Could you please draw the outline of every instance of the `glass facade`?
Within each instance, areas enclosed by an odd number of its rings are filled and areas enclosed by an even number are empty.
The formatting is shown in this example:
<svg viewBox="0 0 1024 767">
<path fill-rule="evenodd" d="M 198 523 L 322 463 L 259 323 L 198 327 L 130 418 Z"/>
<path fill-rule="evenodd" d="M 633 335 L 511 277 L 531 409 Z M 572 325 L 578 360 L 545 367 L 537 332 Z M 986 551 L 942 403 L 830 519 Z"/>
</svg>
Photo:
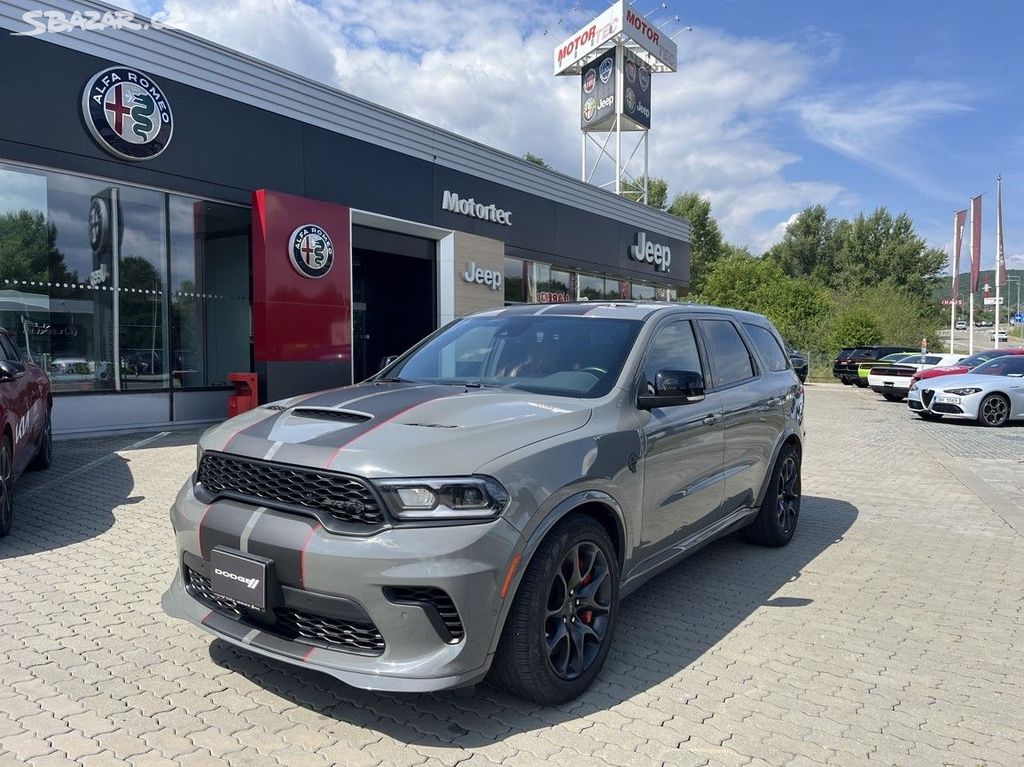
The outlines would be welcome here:
<svg viewBox="0 0 1024 767">
<path fill-rule="evenodd" d="M 81 176 L 0 163 L 0 324 L 16 336 L 22 354 L 48 372 L 55 392 L 135 391 L 225 386 L 228 371 L 250 371 L 250 210 Z"/>
<path fill-rule="evenodd" d="M 533 262 L 506 256 L 504 269 L 505 279 L 505 303 L 551 303 L 575 301 L 579 299 L 598 300 L 631 299 L 667 301 L 675 301 L 678 295 L 677 288 L 636 283 L 610 277 L 573 272 L 557 268 L 541 262 Z"/>
</svg>

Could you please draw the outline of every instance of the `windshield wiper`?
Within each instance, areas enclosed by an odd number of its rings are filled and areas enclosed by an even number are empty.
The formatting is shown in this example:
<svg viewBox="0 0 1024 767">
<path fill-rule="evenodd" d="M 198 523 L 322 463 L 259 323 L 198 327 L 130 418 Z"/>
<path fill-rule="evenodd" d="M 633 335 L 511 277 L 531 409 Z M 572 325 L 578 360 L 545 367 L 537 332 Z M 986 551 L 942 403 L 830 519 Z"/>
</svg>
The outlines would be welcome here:
<svg viewBox="0 0 1024 767">
<path fill-rule="evenodd" d="M 398 377 L 385 377 L 383 378 L 378 378 L 374 380 L 374 383 L 415 383 L 411 380 Z"/>
</svg>

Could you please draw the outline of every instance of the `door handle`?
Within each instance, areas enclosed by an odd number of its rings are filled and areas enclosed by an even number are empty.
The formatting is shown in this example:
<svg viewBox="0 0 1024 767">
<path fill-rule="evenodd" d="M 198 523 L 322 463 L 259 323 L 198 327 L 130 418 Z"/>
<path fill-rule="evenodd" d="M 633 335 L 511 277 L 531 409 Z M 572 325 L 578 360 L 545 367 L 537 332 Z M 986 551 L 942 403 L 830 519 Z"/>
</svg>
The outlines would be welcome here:
<svg viewBox="0 0 1024 767">
<path fill-rule="evenodd" d="M 716 423 L 720 420 L 722 416 L 718 414 L 712 414 L 703 418 L 702 423 L 705 425 L 712 425 Z"/>
</svg>

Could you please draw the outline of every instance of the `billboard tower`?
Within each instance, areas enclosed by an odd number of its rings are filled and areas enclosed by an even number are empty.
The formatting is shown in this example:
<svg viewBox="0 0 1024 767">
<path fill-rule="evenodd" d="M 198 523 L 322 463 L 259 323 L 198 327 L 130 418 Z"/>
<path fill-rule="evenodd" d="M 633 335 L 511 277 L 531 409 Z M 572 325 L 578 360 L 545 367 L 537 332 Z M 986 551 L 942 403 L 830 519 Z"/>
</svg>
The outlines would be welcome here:
<svg viewBox="0 0 1024 767">
<path fill-rule="evenodd" d="M 578 31 L 561 42 L 554 51 L 554 75 L 559 76 L 579 75 L 580 79 L 580 113 L 582 136 L 582 180 L 606 188 L 611 187 L 616 194 L 628 194 L 641 202 L 647 203 L 647 185 L 639 186 L 639 180 L 648 178 L 648 140 L 651 123 L 652 74 L 677 71 L 677 47 L 675 42 L 634 9 L 628 0 L 617 0 L 611 6 Z"/>
</svg>

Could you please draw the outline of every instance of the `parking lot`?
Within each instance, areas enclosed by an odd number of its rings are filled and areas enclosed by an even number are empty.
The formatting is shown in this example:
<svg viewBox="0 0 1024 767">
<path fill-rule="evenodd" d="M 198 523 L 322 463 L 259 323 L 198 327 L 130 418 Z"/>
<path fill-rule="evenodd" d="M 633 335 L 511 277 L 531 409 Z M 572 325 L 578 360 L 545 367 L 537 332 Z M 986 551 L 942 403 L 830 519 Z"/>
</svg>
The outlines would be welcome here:
<svg viewBox="0 0 1024 767">
<path fill-rule="evenodd" d="M 246 654 L 163 615 L 158 603 L 175 562 L 166 509 L 194 465 L 194 431 L 59 442 L 56 466 L 48 472 L 24 476 L 17 487 L 15 531 L 0 547 L 0 764 L 158 764 L 521 765 L 537 763 L 639 765 L 1020 765 L 1024 752 L 1024 425 L 998 430 L 911 419 L 905 404 L 886 403 L 868 391 L 831 385 L 809 385 L 802 516 L 795 540 L 781 551 L 750 547 L 733 537 L 715 543 L 642 589 L 625 603 L 614 646 L 599 680 L 583 698 L 559 708 L 540 708 L 491 689 L 426 696 L 382 695 L 350 689 L 314 672 L 299 672 Z"/>
</svg>

